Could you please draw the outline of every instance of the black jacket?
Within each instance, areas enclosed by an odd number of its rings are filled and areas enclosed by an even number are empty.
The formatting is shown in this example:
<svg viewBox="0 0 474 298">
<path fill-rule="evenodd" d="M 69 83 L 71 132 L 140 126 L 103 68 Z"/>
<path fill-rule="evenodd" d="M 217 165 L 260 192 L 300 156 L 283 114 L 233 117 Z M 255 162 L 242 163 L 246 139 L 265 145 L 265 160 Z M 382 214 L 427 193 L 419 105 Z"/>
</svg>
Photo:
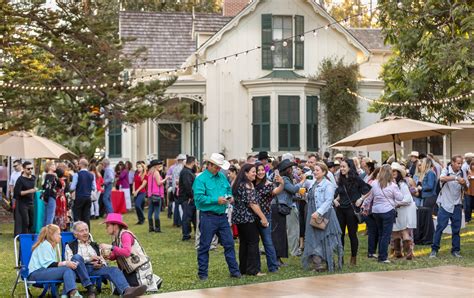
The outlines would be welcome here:
<svg viewBox="0 0 474 298">
<path fill-rule="evenodd" d="M 195 177 L 195 175 L 192 170 L 185 166 L 184 166 L 181 172 L 180 171 L 179 182 L 179 192 L 178 199 L 181 203 L 189 199 L 193 199 L 193 192 L 192 188 Z"/>
<path fill-rule="evenodd" d="M 78 239 L 76 239 L 68 243 L 69 247 L 72 251 L 73 255 L 77 254 L 78 252 Z M 95 242 L 91 242 L 90 244 L 97 254 L 97 256 L 100 256 L 100 250 L 99 245 Z"/>
<path fill-rule="evenodd" d="M 340 208 L 352 208 L 351 203 L 353 203 L 357 200 L 363 195 L 367 194 L 371 190 L 371 186 L 365 182 L 359 177 L 357 176 L 352 183 L 341 183 L 341 179 L 336 190 L 335 196 L 339 195 L 340 199 Z"/>
</svg>

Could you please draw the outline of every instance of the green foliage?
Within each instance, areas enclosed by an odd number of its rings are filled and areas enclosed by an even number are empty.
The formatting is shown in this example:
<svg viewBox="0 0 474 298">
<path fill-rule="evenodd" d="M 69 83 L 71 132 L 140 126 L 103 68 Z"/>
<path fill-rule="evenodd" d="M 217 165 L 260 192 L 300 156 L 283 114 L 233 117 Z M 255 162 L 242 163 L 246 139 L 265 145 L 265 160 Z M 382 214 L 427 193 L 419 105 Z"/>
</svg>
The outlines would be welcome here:
<svg viewBox="0 0 474 298">
<path fill-rule="evenodd" d="M 331 144 L 336 142 L 345 137 L 352 132 L 353 125 L 358 121 L 360 117 L 357 98 L 346 91 L 348 89 L 353 90 L 357 90 L 357 81 L 359 74 L 357 64 L 345 65 L 342 59 L 331 59 L 329 58 L 322 61 L 318 71 L 319 71 L 318 79 L 326 81 L 326 86 L 321 89 L 321 102 L 325 105 L 326 109 L 328 133 L 328 140 Z"/>
<path fill-rule="evenodd" d="M 380 23 L 386 36 L 386 42 L 392 46 L 394 56 L 384 65 L 381 77 L 385 83 L 385 92 L 381 99 L 388 102 L 409 103 L 415 103 L 470 93 L 474 86 L 474 44 L 471 39 L 474 31 L 474 22 L 472 1 L 465 0 L 459 1 L 443 1 L 435 0 L 413 1 L 400 1 L 399 5 L 394 1 L 379 1 L 380 17 Z M 472 98 L 446 105 L 434 105 L 421 108 L 408 106 L 392 107 L 377 105 L 373 107 L 375 111 L 381 112 L 383 116 L 394 114 L 422 120 L 434 120 L 440 123 L 453 123 L 465 119 L 469 114 L 473 104 Z"/>
<path fill-rule="evenodd" d="M 221 10 L 222 0 L 154 0 L 121 0 L 121 5 L 123 10 L 136 11 L 185 11 L 190 12 L 193 8 L 197 12 L 220 12 Z"/>
<path fill-rule="evenodd" d="M 369 0 L 364 3 L 360 0 L 349 0 L 339 1 L 327 0 L 325 4 L 331 16 L 337 20 L 342 20 L 349 17 L 347 26 L 355 28 L 365 28 L 376 27 L 377 25 L 375 21 L 377 18 L 377 11 L 375 8 L 377 1 L 373 0 Z"/>
<path fill-rule="evenodd" d="M 291 257 L 284 261 L 290 266 L 280 268 L 279 272 L 260 277 L 255 277 L 246 275 L 240 279 L 230 278 L 222 247 L 210 252 L 209 263 L 209 281 L 201 282 L 197 277 L 197 265 L 194 241 L 183 242 L 180 228 L 172 227 L 172 221 L 165 216 L 161 215 L 163 233 L 149 233 L 147 225 L 133 225 L 136 220 L 136 215 L 132 213 L 124 214 L 124 220 L 129 224 L 131 231 L 135 234 L 149 256 L 152 262 L 154 273 L 163 278 L 164 282 L 160 292 L 167 292 L 216 287 L 225 287 L 311 276 L 322 276 L 330 274 L 303 270 L 300 257 Z M 415 258 L 412 262 L 401 259 L 394 259 L 391 264 L 383 264 L 365 257 L 367 252 L 367 236 L 362 232 L 365 225 L 360 225 L 359 240 L 359 258 L 357 266 L 344 266 L 342 271 L 338 271 L 334 274 L 361 272 L 368 272 L 394 270 L 406 270 L 451 265 L 474 267 L 474 225 L 469 224 L 461 231 L 463 259 L 454 258 L 450 255 L 451 241 L 450 235 L 443 235 L 439 257 L 435 259 L 428 259 L 431 247 L 415 245 Z M 5 297 L 9 295 L 16 276 L 14 269 L 13 239 L 12 234 L 13 224 L 2 224 L 2 235 L 0 235 L 0 258 L 5 261 L 0 263 L 0 296 Z M 91 220 L 91 232 L 96 242 L 103 243 L 111 243 L 111 238 L 105 234 L 105 225 L 100 224 L 102 220 Z M 99 297 L 111 297 L 110 285 L 104 286 L 103 291 Z M 24 296 L 24 287 L 20 284 L 15 293 L 17 298 Z M 262 271 L 267 273 L 266 258 L 261 255 Z M 346 244 L 345 248 L 345 261 L 350 255 L 350 245 Z M 40 293 L 40 289 L 32 288 L 32 292 L 36 298 Z M 238 253 L 238 239 L 234 248 Z M 78 284 L 80 291 L 84 292 L 83 288 Z M 348 239 L 346 234 L 346 243 L 349 243 Z M 111 266 L 117 266 L 114 261 Z"/>
<path fill-rule="evenodd" d="M 9 129 L 36 129 L 39 134 L 60 142 L 78 154 L 93 155 L 97 146 L 104 147 L 104 128 L 108 120 L 119 119 L 123 124 L 133 125 L 141 123 L 147 119 L 156 119 L 166 114 L 181 119 L 189 118 L 189 107 L 183 108 L 182 104 L 177 106 L 164 95 L 166 88 L 174 82 L 175 78 L 136 83 L 129 88 L 111 86 L 124 81 L 130 83 L 128 78 L 134 76 L 130 61 L 139 57 L 143 52 L 143 48 L 131 54 L 121 54 L 121 50 L 126 40 L 122 40 L 118 34 L 118 20 L 119 6 L 117 1 L 100 0 L 96 1 L 58 1 L 58 9 L 50 9 L 38 4 L 13 4 L 4 2 L 0 9 L 0 33 L 3 37 L 2 44 L 3 65 L 0 80 L 15 83 L 21 86 L 52 87 L 90 85 L 97 86 L 89 89 L 53 91 L 0 88 L 0 97 L 5 100 L 2 111 L 5 117 L 0 117 L 0 125 Z"/>
</svg>

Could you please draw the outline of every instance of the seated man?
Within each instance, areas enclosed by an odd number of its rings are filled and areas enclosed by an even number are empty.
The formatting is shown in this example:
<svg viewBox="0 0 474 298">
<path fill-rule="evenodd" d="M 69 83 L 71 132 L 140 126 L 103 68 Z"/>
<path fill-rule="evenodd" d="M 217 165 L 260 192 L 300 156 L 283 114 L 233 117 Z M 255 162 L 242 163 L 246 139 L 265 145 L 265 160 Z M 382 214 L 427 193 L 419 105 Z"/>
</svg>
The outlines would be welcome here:
<svg viewBox="0 0 474 298">
<path fill-rule="evenodd" d="M 147 288 L 144 284 L 137 287 L 131 287 L 124 276 L 121 270 L 116 267 L 108 267 L 104 258 L 100 254 L 100 250 L 98 244 L 90 240 L 88 225 L 85 222 L 79 221 L 74 223 L 73 228 L 73 232 L 76 239 L 66 245 L 66 260 L 70 261 L 73 257 L 77 261 L 81 261 L 85 263 L 89 276 L 102 276 L 113 283 L 117 290 L 117 292 L 125 297 L 136 297 L 144 294 Z"/>
</svg>

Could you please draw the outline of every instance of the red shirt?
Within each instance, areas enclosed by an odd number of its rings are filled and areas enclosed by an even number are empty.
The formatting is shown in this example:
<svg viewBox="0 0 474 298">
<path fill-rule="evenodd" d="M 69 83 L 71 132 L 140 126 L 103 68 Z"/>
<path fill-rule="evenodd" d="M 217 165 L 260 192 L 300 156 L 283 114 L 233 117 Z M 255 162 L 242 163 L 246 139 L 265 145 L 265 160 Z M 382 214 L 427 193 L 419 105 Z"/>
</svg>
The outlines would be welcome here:
<svg viewBox="0 0 474 298">
<path fill-rule="evenodd" d="M 135 174 L 134 177 L 134 182 L 135 190 L 137 190 L 143 183 L 143 181 L 147 181 L 147 176 L 146 174 L 142 180 L 141 177 L 139 174 Z M 139 192 L 141 193 L 146 192 L 147 189 L 145 185 Z"/>
<path fill-rule="evenodd" d="M 102 176 L 96 176 L 96 187 L 97 191 L 102 192 L 104 191 L 102 187 L 104 183 L 104 180 Z"/>
</svg>

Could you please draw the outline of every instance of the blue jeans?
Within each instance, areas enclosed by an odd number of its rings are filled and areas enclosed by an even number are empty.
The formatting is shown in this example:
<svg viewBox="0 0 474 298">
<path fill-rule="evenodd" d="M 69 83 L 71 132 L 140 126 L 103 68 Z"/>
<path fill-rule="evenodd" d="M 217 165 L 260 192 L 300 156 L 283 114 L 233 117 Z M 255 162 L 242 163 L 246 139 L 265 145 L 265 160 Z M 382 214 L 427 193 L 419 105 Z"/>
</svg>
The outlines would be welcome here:
<svg viewBox="0 0 474 298">
<path fill-rule="evenodd" d="M 363 216 L 364 220 L 366 223 L 368 235 L 368 255 L 371 255 L 376 254 L 377 248 L 377 244 L 379 239 L 377 226 L 374 218 L 372 214 L 367 215 L 369 216 Z"/>
<path fill-rule="evenodd" d="M 29 275 L 28 280 L 33 281 L 42 281 L 59 280 L 63 280 L 64 284 L 63 289 L 63 294 L 66 295 L 71 291 L 77 289 L 76 284 L 76 275 L 73 270 L 64 266 L 59 267 L 47 268 L 42 268 L 37 270 L 33 272 Z"/>
<path fill-rule="evenodd" d="M 123 294 L 126 289 L 130 287 L 130 286 L 123 273 L 119 268 L 115 267 L 107 267 L 105 266 L 99 269 L 95 269 L 91 264 L 86 265 L 89 276 L 100 276 L 112 282 L 117 290 L 119 294 Z"/>
<path fill-rule="evenodd" d="M 193 225 L 196 229 L 196 209 L 195 205 L 193 201 L 192 200 L 190 204 L 188 200 L 183 201 L 181 204 L 183 210 L 182 227 L 182 240 L 186 240 L 191 238 L 190 233 L 191 235 L 191 223 L 193 223 Z"/>
<path fill-rule="evenodd" d="M 137 216 L 139 222 L 143 223 L 145 221 L 144 212 L 145 199 L 146 193 L 144 192 L 139 192 L 135 198 L 135 208 Z"/>
<path fill-rule="evenodd" d="M 92 285 L 92 282 L 90 280 L 87 268 L 86 267 L 84 260 L 82 256 L 78 254 L 72 256 L 71 261 L 75 262 L 77 263 L 77 267 L 74 271 L 79 279 L 84 288 L 88 286 Z"/>
<path fill-rule="evenodd" d="M 388 247 L 390 243 L 393 226 L 395 219 L 396 211 L 393 209 L 385 213 L 373 213 L 373 214 L 378 231 L 379 241 L 378 246 L 379 244 L 379 250 L 378 261 L 384 261 L 388 259 Z"/>
<path fill-rule="evenodd" d="M 111 194 L 113 186 L 112 182 L 111 184 L 108 184 L 104 185 L 104 190 L 103 201 L 106 211 L 107 214 L 112 213 L 114 212 L 111 201 Z"/>
<path fill-rule="evenodd" d="M 150 198 L 148 210 L 148 220 L 151 221 L 153 220 L 153 214 L 155 220 L 159 220 L 160 216 L 161 206 L 163 199 L 161 198 L 158 203 L 153 203 Z"/>
<path fill-rule="evenodd" d="M 275 248 L 273 244 L 271 232 L 272 231 L 271 222 L 271 213 L 266 216 L 268 223 L 269 221 L 269 226 L 265 228 L 261 224 L 257 224 L 261 240 L 264 246 L 267 263 L 268 271 L 271 272 L 277 272 L 279 264 L 277 258 Z M 261 272 L 261 267 L 260 258 L 258 258 L 258 271 Z"/>
<path fill-rule="evenodd" d="M 56 203 L 56 199 L 53 197 L 49 197 L 46 207 L 46 213 L 45 217 L 44 226 L 48 225 L 53 223 L 55 215 Z"/>
<path fill-rule="evenodd" d="M 472 217 L 472 201 L 474 200 L 474 196 L 468 195 L 470 194 L 465 194 L 464 197 L 464 205 L 465 219 L 466 223 L 471 221 Z"/>
<path fill-rule="evenodd" d="M 215 234 L 219 237 L 221 243 L 224 248 L 224 254 L 229 270 L 232 275 L 240 275 L 239 268 L 236 259 L 234 247 L 234 242 L 230 226 L 226 214 L 218 215 L 211 214 L 201 211 L 200 214 L 199 228 L 201 233 L 200 238 L 199 247 L 197 252 L 198 270 L 198 275 L 201 277 L 207 277 L 208 273 L 209 251 L 212 240 Z"/>
<path fill-rule="evenodd" d="M 433 239 L 432 250 L 438 252 L 442 235 L 443 230 L 448 226 L 449 220 L 451 220 L 452 240 L 452 247 L 451 252 L 460 252 L 460 233 L 462 217 L 462 205 L 456 205 L 452 214 L 448 212 L 440 206 L 438 210 L 437 223 Z"/>
<path fill-rule="evenodd" d="M 179 210 L 181 205 L 181 202 L 180 204 L 177 196 L 175 196 L 174 205 L 173 220 L 173 224 L 176 226 L 181 226 L 182 222 L 182 220 L 181 215 Z"/>
</svg>

